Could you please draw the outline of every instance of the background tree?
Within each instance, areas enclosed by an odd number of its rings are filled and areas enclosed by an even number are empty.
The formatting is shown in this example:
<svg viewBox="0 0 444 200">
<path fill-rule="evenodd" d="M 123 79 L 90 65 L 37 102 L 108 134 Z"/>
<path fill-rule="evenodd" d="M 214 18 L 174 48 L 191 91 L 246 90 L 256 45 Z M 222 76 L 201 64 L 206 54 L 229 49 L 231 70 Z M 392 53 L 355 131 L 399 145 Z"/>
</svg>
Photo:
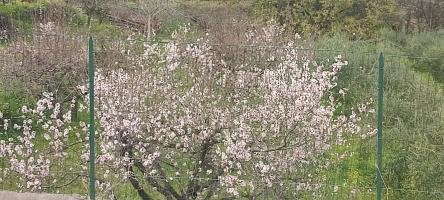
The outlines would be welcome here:
<svg viewBox="0 0 444 200">
<path fill-rule="evenodd" d="M 87 24 L 86 22 L 87 27 L 90 27 L 91 25 L 91 21 L 94 15 L 95 16 L 99 16 L 100 21 L 104 16 L 108 3 L 110 3 L 109 1 L 105 0 L 80 0 L 81 5 L 85 12 L 87 16 Z M 75 3 L 76 0 L 74 0 Z"/>
<path fill-rule="evenodd" d="M 404 17 L 405 25 L 405 32 L 410 33 L 416 30 L 418 32 L 439 30 L 437 29 L 442 28 L 442 24 L 444 24 L 444 2 L 439 0 L 430 0 L 426 1 L 422 0 L 418 1 L 404 0 L 399 0 L 399 3 L 402 9 L 405 10 L 405 19 Z"/>
<path fill-rule="evenodd" d="M 135 11 L 144 17 L 145 21 L 145 30 L 148 37 L 152 36 L 154 32 L 154 31 L 159 29 L 157 24 L 155 23 L 160 23 L 160 19 L 166 15 L 172 15 L 175 11 L 176 5 L 177 7 L 175 0 L 137 0 L 132 6 L 130 3 L 130 7 L 137 10 Z"/>
<path fill-rule="evenodd" d="M 305 34 L 310 34 L 317 36 L 327 33 L 345 32 L 354 39 L 373 37 L 378 28 L 388 25 L 397 27 L 398 22 L 400 15 L 396 2 L 393 0 L 386 1 L 364 0 L 353 1 L 349 0 L 331 1 L 323 0 L 317 0 L 313 1 L 309 0 L 296 1 L 280 0 L 264 0 L 255 2 L 256 12 L 259 18 L 274 17 L 280 24 L 285 24 L 294 31 Z"/>
</svg>

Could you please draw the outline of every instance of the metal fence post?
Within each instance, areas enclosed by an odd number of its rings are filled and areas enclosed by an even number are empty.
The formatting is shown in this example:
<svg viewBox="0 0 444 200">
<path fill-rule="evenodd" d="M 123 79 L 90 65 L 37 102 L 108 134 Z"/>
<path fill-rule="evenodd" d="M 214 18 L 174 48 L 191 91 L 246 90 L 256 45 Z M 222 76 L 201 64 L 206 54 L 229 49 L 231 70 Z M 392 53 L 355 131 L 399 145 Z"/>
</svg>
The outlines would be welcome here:
<svg viewBox="0 0 444 200">
<path fill-rule="evenodd" d="M 379 57 L 379 63 L 378 84 L 378 102 L 377 123 L 377 189 L 377 200 L 382 200 L 382 143 L 383 137 L 382 139 L 383 133 L 383 105 L 384 83 L 384 56 L 382 52 Z"/>
<path fill-rule="evenodd" d="M 90 150 L 89 159 L 89 192 L 90 200 L 95 200 L 95 159 L 95 139 L 94 116 L 94 62 L 93 41 L 92 36 L 89 37 L 88 48 L 88 63 L 89 85 L 89 90 L 90 112 L 90 117 L 89 115 L 90 120 L 89 125 L 90 123 L 89 132 L 89 146 Z"/>
</svg>

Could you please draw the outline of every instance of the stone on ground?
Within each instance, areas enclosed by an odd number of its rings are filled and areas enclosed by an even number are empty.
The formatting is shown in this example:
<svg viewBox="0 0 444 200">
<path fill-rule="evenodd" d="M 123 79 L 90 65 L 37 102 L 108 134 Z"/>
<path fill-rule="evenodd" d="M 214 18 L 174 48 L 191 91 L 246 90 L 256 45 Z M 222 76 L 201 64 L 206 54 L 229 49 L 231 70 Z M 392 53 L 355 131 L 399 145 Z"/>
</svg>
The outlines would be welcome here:
<svg viewBox="0 0 444 200">
<path fill-rule="evenodd" d="M 21 193 L 6 191 L 0 191 L 0 200 L 86 200 L 86 198 L 79 195 L 56 194 L 36 193 Z"/>
</svg>

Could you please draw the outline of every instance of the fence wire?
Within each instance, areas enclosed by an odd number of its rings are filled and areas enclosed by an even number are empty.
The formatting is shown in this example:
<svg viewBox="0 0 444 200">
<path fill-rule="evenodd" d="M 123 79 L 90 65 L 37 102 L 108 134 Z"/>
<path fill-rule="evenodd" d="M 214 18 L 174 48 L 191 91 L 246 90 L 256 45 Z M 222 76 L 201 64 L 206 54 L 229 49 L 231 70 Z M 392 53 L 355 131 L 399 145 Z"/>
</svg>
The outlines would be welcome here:
<svg viewBox="0 0 444 200">
<path fill-rule="evenodd" d="M 383 156 L 383 177 L 384 199 L 444 199 L 443 138 L 444 123 L 442 86 L 426 73 L 420 70 L 423 65 L 430 64 L 433 58 L 419 58 L 404 56 L 386 55 L 385 81 Z M 5 42 L 1 50 L 1 90 L 0 107 L 5 119 L 11 119 L 10 123 L 22 124 L 18 111 L 23 103 L 31 105 L 41 98 L 43 92 L 53 92 L 57 100 L 64 102 L 68 106 L 73 97 L 79 100 L 73 112 L 73 123 L 87 120 L 85 111 L 79 111 L 88 104 L 80 102 L 84 95 L 77 87 L 86 84 L 86 38 L 63 35 L 18 37 Z M 345 145 L 337 145 L 334 137 L 327 140 L 331 147 L 321 153 L 317 146 L 305 145 L 299 156 L 311 154 L 318 163 L 293 166 L 294 172 L 281 172 L 286 178 L 273 181 L 251 178 L 256 189 L 251 193 L 245 192 L 235 198 L 244 199 L 374 199 L 376 188 L 376 139 L 373 134 L 347 136 Z M 340 55 L 349 63 L 340 71 L 337 88 L 347 88 L 347 96 L 340 101 L 342 111 L 346 113 L 359 102 L 368 102 L 376 109 L 378 53 L 355 50 L 300 49 L 281 46 L 253 45 L 225 45 L 194 43 L 175 43 L 178 49 L 195 48 L 202 49 L 204 44 L 216 64 L 235 73 L 259 73 L 267 69 L 277 69 L 283 61 L 297 60 L 302 64 L 307 60 L 313 60 L 328 67 L 334 62 L 334 58 Z M 157 90 L 164 82 L 156 82 L 156 74 L 163 63 L 159 61 L 159 52 L 147 52 L 147 46 L 154 45 L 149 41 L 97 39 L 95 45 L 95 66 L 102 74 L 101 80 L 106 84 L 97 85 L 100 92 L 96 93 L 97 110 L 99 114 L 109 110 L 115 101 L 121 101 L 123 105 L 112 108 L 124 116 L 111 122 L 124 124 L 127 117 L 140 124 L 149 118 L 136 119 L 131 116 L 148 116 L 159 111 L 153 105 L 166 100 L 148 95 L 160 91 L 150 91 L 155 85 Z M 120 163 L 106 162 L 108 144 L 100 142 L 113 140 L 97 134 L 97 182 L 100 198 L 139 199 L 142 190 L 156 199 L 162 199 L 166 192 L 177 199 L 171 191 L 184 195 L 185 200 L 205 191 L 198 187 L 188 187 L 193 183 L 204 186 L 213 193 L 213 199 L 222 199 L 230 194 L 220 190 L 220 176 L 203 175 L 193 176 L 182 172 L 165 157 L 164 171 L 159 175 L 153 175 L 139 167 L 137 171 Z M 86 134 L 76 139 L 73 135 L 65 145 L 71 147 L 65 160 L 51 159 L 50 175 L 36 192 L 87 194 L 87 169 L 81 166 L 87 161 L 80 159 L 86 152 Z M 198 74 L 210 74 L 204 70 L 191 67 L 203 64 L 199 57 L 184 56 L 176 70 L 162 81 L 178 81 L 177 90 L 170 90 L 185 96 Z M 11 158 L 6 152 L 1 151 L 1 190 L 21 191 L 30 190 L 25 186 L 27 179 L 20 178 L 19 173 L 7 170 L 11 164 Z M 0 140 L 7 141 L 11 138 L 19 144 L 20 131 L 0 126 Z M 361 121 L 363 128 L 375 129 L 376 116 L 371 113 Z M 177 153 L 176 162 L 194 161 L 188 156 Z M 129 162 L 138 163 L 139 156 L 121 156 Z M 116 84 L 119 88 L 109 92 L 107 84 Z M 292 50 L 296 50 L 296 59 L 285 56 Z M 309 137 L 298 140 L 299 144 L 316 139 Z M 105 131 L 98 116 L 98 132 Z M 159 151 L 178 151 L 173 148 L 166 146 Z M 163 51 L 167 43 L 158 43 L 159 51 Z M 231 94 L 242 94 L 249 91 L 233 90 Z M 47 147 L 37 140 L 36 146 Z M 123 134 L 118 141 L 127 141 Z M 143 127 L 133 131 L 147 131 Z M 36 129 L 36 135 L 41 134 L 42 130 Z M 149 138 L 138 138 L 145 142 Z M 108 103 L 111 94 L 113 102 Z M 122 178 L 121 174 L 127 174 L 126 178 Z M 117 74 L 124 71 L 125 76 Z M 21 189 L 17 183 L 23 184 Z M 262 159 L 258 156 L 252 159 Z"/>
</svg>

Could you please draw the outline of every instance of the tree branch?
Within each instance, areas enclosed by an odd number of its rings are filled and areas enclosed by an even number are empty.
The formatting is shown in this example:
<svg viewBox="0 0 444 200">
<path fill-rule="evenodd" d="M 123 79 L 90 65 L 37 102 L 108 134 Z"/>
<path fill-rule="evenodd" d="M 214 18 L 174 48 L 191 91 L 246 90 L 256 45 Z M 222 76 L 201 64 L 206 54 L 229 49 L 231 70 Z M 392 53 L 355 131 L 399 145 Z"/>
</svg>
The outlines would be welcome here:
<svg viewBox="0 0 444 200">
<path fill-rule="evenodd" d="M 134 171 L 132 165 L 131 167 L 130 165 L 129 170 L 131 173 L 129 177 L 130 182 L 133 187 L 133 188 L 137 190 L 139 196 L 144 200 L 151 200 L 152 198 L 148 195 L 140 184 L 136 177 L 135 176 Z"/>
</svg>

